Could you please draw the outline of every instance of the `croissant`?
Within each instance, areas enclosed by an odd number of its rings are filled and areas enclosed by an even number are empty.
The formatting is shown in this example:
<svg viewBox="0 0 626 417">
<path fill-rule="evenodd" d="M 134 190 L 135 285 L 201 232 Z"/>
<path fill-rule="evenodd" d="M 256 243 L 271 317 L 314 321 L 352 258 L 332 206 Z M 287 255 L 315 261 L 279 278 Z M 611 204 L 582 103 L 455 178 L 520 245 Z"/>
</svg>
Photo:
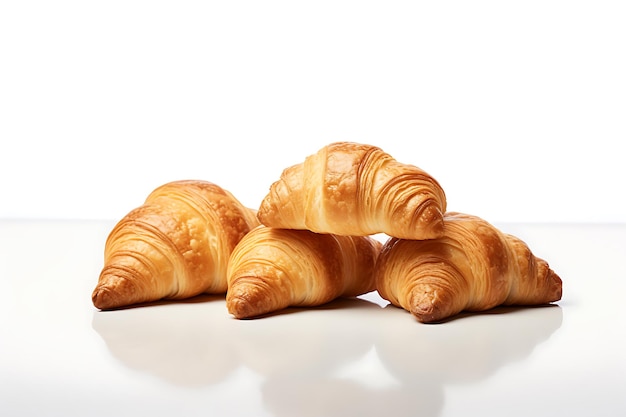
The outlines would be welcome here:
<svg viewBox="0 0 626 417">
<path fill-rule="evenodd" d="M 150 193 L 143 205 L 134 209 L 118 222 L 108 236 L 105 246 L 104 265 L 92 295 L 93 305 L 100 309 L 110 309 L 163 299 L 182 299 L 205 293 L 219 294 L 227 291 L 226 270 L 229 256 L 235 246 L 244 235 L 259 224 L 254 210 L 245 207 L 229 192 L 210 182 L 190 180 L 166 183 Z"/>
<path fill-rule="evenodd" d="M 342 235 L 364 236 L 381 233 L 407 239 L 425 239 L 438 237 L 443 234 L 443 214 L 446 209 L 446 197 L 443 189 L 434 178 L 418 167 L 398 162 L 392 156 L 375 146 L 348 142 L 337 142 L 326 146 L 300 163 L 287 168 L 282 173 L 280 179 L 272 184 L 268 193 L 262 201 L 257 214 L 261 223 L 267 226 L 294 229 L 307 229 L 315 232 Z"/>
<path fill-rule="evenodd" d="M 374 274 L 379 295 L 393 304 L 410 312 L 421 322 L 434 322 L 443 320 L 464 311 L 484 311 L 500 305 L 540 305 L 560 300 L 562 293 L 562 281 L 545 261 L 533 255 L 528 246 L 517 237 L 504 233 L 484 220 L 475 216 L 452 212 L 444 215 L 445 235 L 441 238 L 425 241 L 417 241 L 389 238 L 382 248 Z"/>
<path fill-rule="evenodd" d="M 353 297 L 375 290 L 373 267 L 383 243 L 369 237 L 359 237 L 318 234 L 305 230 L 283 229 L 259 226 L 243 237 L 231 255 L 227 271 L 228 290 L 226 298 L 226 305 L 230 314 L 239 319 L 250 318 L 281 310 L 290 306 L 308 307 L 321 305 L 340 297 Z"/>
</svg>

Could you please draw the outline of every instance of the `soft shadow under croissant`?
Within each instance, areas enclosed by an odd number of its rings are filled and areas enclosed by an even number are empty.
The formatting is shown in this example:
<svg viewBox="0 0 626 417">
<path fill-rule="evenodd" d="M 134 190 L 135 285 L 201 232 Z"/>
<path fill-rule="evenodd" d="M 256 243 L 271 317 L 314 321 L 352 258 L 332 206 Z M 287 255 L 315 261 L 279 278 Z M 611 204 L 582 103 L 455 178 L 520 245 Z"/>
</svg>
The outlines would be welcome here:
<svg viewBox="0 0 626 417">
<path fill-rule="evenodd" d="M 184 299 L 204 293 L 221 294 L 227 291 L 226 272 L 228 259 L 232 250 L 242 237 L 258 224 L 254 210 L 245 207 L 229 192 L 210 182 L 197 180 L 167 182 L 148 195 L 143 205 L 131 211 L 119 221 L 108 236 L 105 246 L 105 260 L 97 285 L 92 294 L 93 305 L 100 309 L 109 309 L 165 299 Z"/>
<path fill-rule="evenodd" d="M 421 322 L 441 321 L 463 311 L 484 311 L 500 305 L 540 305 L 560 300 L 562 295 L 562 281 L 543 259 L 536 257 L 524 242 L 514 236 L 503 233 L 492 225 L 478 217 L 460 213 L 447 213 L 444 218 L 445 235 L 437 239 L 420 241 L 391 238 L 386 242 L 381 251 L 375 272 L 377 289 L 381 296 L 393 304 L 410 312 Z"/>
</svg>

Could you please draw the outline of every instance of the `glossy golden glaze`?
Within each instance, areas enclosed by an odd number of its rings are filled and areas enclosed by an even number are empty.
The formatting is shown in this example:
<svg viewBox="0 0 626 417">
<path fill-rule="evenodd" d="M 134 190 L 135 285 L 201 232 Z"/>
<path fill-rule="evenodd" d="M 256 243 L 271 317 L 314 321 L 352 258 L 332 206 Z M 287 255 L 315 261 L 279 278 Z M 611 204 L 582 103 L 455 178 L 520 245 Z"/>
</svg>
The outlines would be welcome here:
<svg viewBox="0 0 626 417">
<path fill-rule="evenodd" d="M 143 205 L 131 211 L 116 224 L 106 240 L 104 265 L 92 295 L 93 304 L 99 309 L 109 309 L 163 299 L 182 299 L 205 293 L 225 293 L 227 289 L 226 276 L 227 263 L 231 252 L 242 237 L 258 224 L 254 211 L 245 207 L 229 192 L 212 183 L 204 181 L 187 180 L 168 183 L 157 188 L 148 196 Z"/>
<path fill-rule="evenodd" d="M 526 244 L 514 236 L 505 234 L 487 222 L 475 216 L 459 213 L 447 213 L 444 218 L 445 235 L 437 239 L 420 241 L 391 238 L 383 246 L 375 272 L 377 289 L 381 296 L 397 306 L 405 309 L 415 315 L 419 321 L 426 322 L 440 321 L 463 311 L 484 311 L 500 305 L 536 305 L 559 301 L 562 293 L 562 281 L 545 261 L 534 256 Z"/>
<path fill-rule="evenodd" d="M 446 198 L 443 189 L 434 178 L 418 167 L 399 162 L 378 147 L 350 142 L 337 142 L 320 149 L 317 153 L 307 157 L 303 163 L 292 166 L 284 170 L 280 179 L 273 184 L 260 206 L 258 213 L 259 220 L 267 226 L 284 228 L 310 230 L 315 232 L 342 235 L 363 236 L 381 233 L 406 239 L 425 239 L 439 237 L 443 232 L 443 214 L 446 209 Z"/>
</svg>

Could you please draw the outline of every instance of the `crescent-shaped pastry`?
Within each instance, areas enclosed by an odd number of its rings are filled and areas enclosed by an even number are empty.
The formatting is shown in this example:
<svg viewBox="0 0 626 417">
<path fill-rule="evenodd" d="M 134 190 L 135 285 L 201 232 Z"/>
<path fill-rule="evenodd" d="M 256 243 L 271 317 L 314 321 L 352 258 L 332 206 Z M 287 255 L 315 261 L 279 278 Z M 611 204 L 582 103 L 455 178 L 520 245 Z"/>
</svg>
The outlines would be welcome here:
<svg viewBox="0 0 626 417">
<path fill-rule="evenodd" d="M 187 180 L 168 183 L 157 188 L 148 196 L 143 205 L 131 211 L 114 226 L 106 241 L 104 265 L 92 295 L 93 305 L 100 309 L 109 309 L 164 299 L 184 299 L 204 293 L 219 294 L 227 291 L 226 270 L 229 257 L 234 247 L 244 235 L 259 224 L 254 210 L 244 207 L 231 193 L 212 183 L 204 181 Z"/>
<path fill-rule="evenodd" d="M 228 311 L 236 318 L 249 318 L 277 311 L 292 306 L 305 307 L 318 306 L 340 297 L 353 297 L 375 290 L 373 268 L 382 244 L 373 238 L 319 234 L 305 230 L 282 229 L 259 226 L 246 235 L 235 248 L 230 259 L 228 269 L 228 290 L 226 300 Z"/>
<path fill-rule="evenodd" d="M 441 321 L 463 311 L 484 311 L 500 305 L 540 305 L 560 300 L 562 293 L 562 281 L 543 259 L 534 256 L 527 245 L 517 237 L 503 233 L 492 225 L 478 217 L 460 213 L 446 213 L 445 218 L 445 236 L 432 240 L 420 241 L 391 238 L 384 244 L 375 270 L 376 283 L 379 294 L 394 305 L 409 311 L 421 322 Z"/>
<path fill-rule="evenodd" d="M 349 142 L 337 142 L 324 147 L 314 154 L 307 157 L 304 162 L 285 169 L 279 180 L 274 183 L 260 205 L 258 217 L 262 224 L 273 227 L 310 230 L 315 232 L 341 235 L 362 236 L 384 233 L 390 236 L 411 239 L 428 239 L 443 235 L 443 214 L 446 209 L 446 196 L 440 184 L 424 170 L 412 165 L 401 163 L 379 148 L 374 146 Z"/>
</svg>

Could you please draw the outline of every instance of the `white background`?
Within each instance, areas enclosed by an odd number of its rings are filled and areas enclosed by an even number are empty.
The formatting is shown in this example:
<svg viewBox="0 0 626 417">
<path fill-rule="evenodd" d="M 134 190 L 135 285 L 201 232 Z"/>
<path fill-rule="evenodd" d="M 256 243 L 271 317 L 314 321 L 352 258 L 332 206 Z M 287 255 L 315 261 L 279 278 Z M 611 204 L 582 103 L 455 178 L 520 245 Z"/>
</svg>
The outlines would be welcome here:
<svg viewBox="0 0 626 417">
<path fill-rule="evenodd" d="M 401 161 L 420 166 L 438 179 L 446 190 L 449 209 L 474 213 L 494 222 L 626 222 L 626 205 L 622 183 L 626 175 L 621 147 L 626 135 L 626 2 L 620 1 L 326 1 L 19 1 L 0 2 L 0 218 L 91 218 L 118 219 L 140 203 L 154 187 L 171 180 L 193 178 L 209 180 L 231 191 L 246 205 L 256 207 L 280 172 L 330 142 L 345 140 L 376 144 Z"/>
</svg>

